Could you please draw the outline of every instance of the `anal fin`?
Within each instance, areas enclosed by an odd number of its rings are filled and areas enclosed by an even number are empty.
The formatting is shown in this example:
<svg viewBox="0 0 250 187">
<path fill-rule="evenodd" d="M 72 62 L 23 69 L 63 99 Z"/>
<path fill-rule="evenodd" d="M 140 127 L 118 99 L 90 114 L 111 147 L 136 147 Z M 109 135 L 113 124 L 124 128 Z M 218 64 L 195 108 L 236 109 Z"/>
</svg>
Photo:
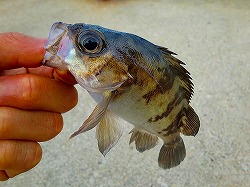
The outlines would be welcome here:
<svg viewBox="0 0 250 187">
<path fill-rule="evenodd" d="M 101 122 L 97 125 L 96 132 L 96 137 L 98 141 L 98 144 L 99 150 L 104 156 L 109 152 L 112 147 L 114 147 L 122 135 L 123 127 L 117 123 L 116 115 L 115 117 L 111 112 L 107 110 L 106 112 L 100 121 Z"/>
<path fill-rule="evenodd" d="M 184 143 L 181 137 L 179 136 L 173 141 L 168 143 L 164 143 L 164 144 L 161 148 L 158 159 L 158 163 L 161 168 L 165 169 L 169 169 L 178 165 L 183 161 L 186 155 L 186 152 Z"/>
<path fill-rule="evenodd" d="M 158 142 L 158 138 L 157 136 L 147 132 L 141 129 L 137 128 L 133 128 L 130 133 L 132 132 L 132 133 L 129 144 L 130 144 L 134 141 L 135 141 L 136 149 L 140 152 L 145 152 L 143 151 L 148 150 L 156 146 Z"/>
<path fill-rule="evenodd" d="M 194 136 L 198 133 L 200 125 L 199 117 L 198 116 L 195 112 L 193 108 L 190 105 L 185 112 L 185 116 L 182 117 L 181 125 L 180 129 L 182 134 L 189 136 Z"/>
</svg>

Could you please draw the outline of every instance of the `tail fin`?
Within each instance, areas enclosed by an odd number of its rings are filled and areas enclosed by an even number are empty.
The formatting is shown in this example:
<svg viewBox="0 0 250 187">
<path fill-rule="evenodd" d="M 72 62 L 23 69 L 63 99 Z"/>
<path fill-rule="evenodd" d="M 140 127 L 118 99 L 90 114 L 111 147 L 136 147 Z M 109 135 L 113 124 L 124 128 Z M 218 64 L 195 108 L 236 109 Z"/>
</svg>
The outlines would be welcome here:
<svg viewBox="0 0 250 187">
<path fill-rule="evenodd" d="M 189 136 L 194 136 L 198 133 L 200 125 L 199 117 L 198 116 L 195 112 L 193 108 L 190 105 L 185 111 L 185 116 L 182 117 L 181 125 L 180 129 L 182 134 Z"/>
<path fill-rule="evenodd" d="M 181 137 L 180 136 L 175 140 L 173 141 L 168 143 L 164 143 L 164 144 L 161 149 L 159 154 L 158 161 L 159 166 L 164 169 L 169 169 L 178 165 L 183 161 L 186 155 L 186 152 L 184 143 Z"/>
</svg>

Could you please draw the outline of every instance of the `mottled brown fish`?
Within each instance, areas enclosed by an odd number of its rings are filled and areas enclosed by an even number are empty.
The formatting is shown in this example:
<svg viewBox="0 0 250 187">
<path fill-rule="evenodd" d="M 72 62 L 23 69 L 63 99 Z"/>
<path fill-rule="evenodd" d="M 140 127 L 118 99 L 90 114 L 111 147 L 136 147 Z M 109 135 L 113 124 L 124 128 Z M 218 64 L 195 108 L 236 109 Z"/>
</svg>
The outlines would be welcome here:
<svg viewBox="0 0 250 187">
<path fill-rule="evenodd" d="M 117 142 L 122 134 L 122 128 L 117 122 L 116 116 L 118 116 L 135 126 L 130 133 L 132 133 L 130 143 L 135 142 L 136 149 L 140 152 L 153 148 L 158 142 L 158 137 L 162 139 L 164 143 L 160 151 L 158 160 L 159 166 L 165 169 L 179 165 L 185 157 L 186 153 L 184 143 L 179 133 L 195 136 L 199 130 L 200 122 L 198 116 L 189 104 L 193 91 L 193 86 L 189 72 L 182 66 L 184 63 L 173 56 L 176 54 L 163 47 L 157 46 L 138 36 L 131 34 L 112 30 L 95 25 L 83 24 L 67 24 L 59 22 L 52 26 L 46 46 L 45 45 L 46 52 L 43 63 L 46 65 L 70 71 L 81 86 L 87 90 L 90 94 L 98 103 L 91 114 L 83 124 L 76 132 L 72 134 L 71 138 L 79 134 L 87 131 L 97 126 L 96 131 L 96 135 L 98 142 L 99 149 L 104 156 Z"/>
</svg>

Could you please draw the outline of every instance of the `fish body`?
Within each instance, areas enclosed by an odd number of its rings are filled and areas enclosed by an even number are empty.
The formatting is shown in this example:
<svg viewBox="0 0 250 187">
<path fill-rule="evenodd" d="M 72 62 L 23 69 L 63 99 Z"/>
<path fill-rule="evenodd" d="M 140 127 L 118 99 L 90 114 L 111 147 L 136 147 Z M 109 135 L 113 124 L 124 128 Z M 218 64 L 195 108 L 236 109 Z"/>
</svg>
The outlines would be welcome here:
<svg viewBox="0 0 250 187">
<path fill-rule="evenodd" d="M 52 26 L 47 44 L 45 46 L 46 52 L 43 63 L 46 65 L 70 71 L 82 87 L 86 89 L 89 93 L 98 103 L 91 114 L 83 124 L 71 137 L 72 137 L 96 127 L 96 136 L 98 140 L 99 150 L 105 155 L 117 142 L 122 134 L 122 128 L 117 121 L 116 116 L 120 117 L 133 125 L 130 143 L 135 142 L 137 150 L 141 152 L 153 148 L 157 143 L 159 137 L 164 142 L 159 154 L 158 160 L 159 166 L 165 169 L 179 165 L 185 157 L 186 153 L 185 146 L 180 134 L 195 136 L 198 132 L 200 124 L 198 116 L 190 105 L 190 100 L 193 93 L 193 86 L 189 72 L 182 66 L 184 63 L 173 56 L 176 54 L 163 47 L 158 46 L 138 36 L 131 34 L 112 30 L 95 25 L 83 24 L 68 24 L 57 22 Z"/>
</svg>

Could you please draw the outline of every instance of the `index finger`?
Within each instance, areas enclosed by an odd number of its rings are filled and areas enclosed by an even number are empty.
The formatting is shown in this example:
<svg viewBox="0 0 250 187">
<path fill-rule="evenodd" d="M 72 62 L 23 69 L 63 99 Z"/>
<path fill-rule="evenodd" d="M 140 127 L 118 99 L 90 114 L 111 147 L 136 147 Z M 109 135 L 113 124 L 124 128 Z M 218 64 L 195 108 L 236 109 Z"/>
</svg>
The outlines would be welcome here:
<svg viewBox="0 0 250 187">
<path fill-rule="evenodd" d="M 21 67 L 37 67 L 41 65 L 41 62 L 45 53 L 45 51 L 43 47 L 46 42 L 46 39 L 41 39 L 29 36 L 19 33 L 14 33 L 10 32 L 12 33 L 0 33 L 0 70 L 11 69 Z"/>
</svg>

